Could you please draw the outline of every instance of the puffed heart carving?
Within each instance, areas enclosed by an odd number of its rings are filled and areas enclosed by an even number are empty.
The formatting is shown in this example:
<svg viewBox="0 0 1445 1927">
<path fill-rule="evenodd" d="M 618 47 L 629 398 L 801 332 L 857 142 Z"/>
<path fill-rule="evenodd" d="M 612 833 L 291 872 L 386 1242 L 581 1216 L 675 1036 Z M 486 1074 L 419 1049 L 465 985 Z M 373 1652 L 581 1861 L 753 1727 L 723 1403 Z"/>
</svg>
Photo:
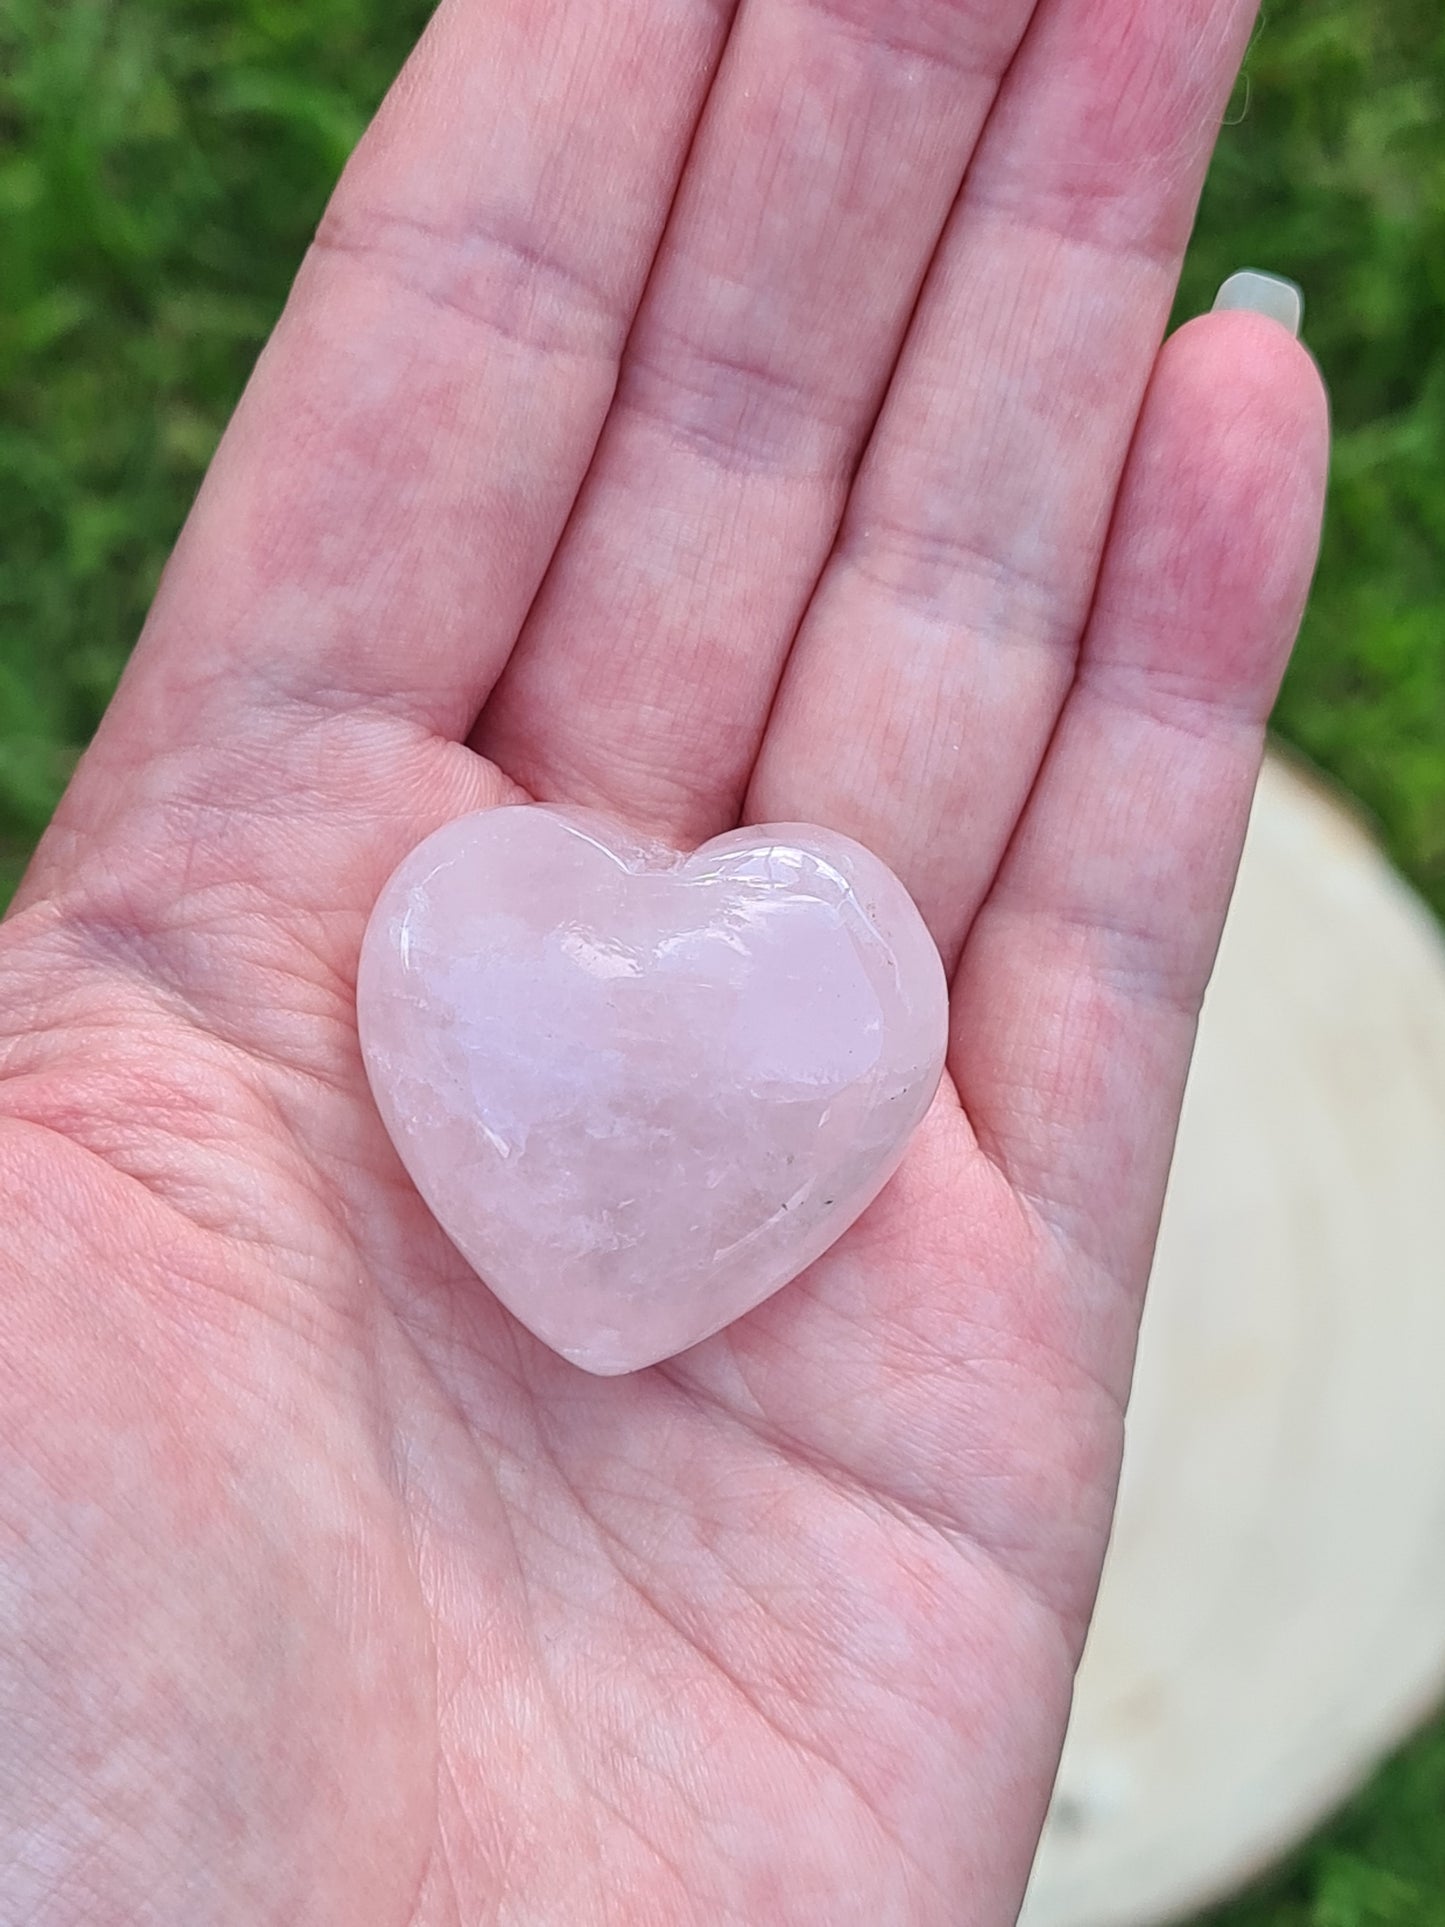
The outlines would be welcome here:
<svg viewBox="0 0 1445 1927">
<path fill-rule="evenodd" d="M 821 1256 L 872 1202 L 896 1169 L 939 1084 L 946 1046 L 947 992 L 940 957 L 905 887 L 874 855 L 847 838 L 812 826 L 774 825 L 732 831 L 686 856 L 585 810 L 518 805 L 463 818 L 437 831 L 404 860 L 384 888 L 366 931 L 358 973 L 358 1022 L 364 1062 L 381 1116 L 416 1189 L 459 1251 L 514 1316 L 554 1350 L 593 1374 L 623 1374 L 675 1355 L 757 1306 Z"/>
</svg>

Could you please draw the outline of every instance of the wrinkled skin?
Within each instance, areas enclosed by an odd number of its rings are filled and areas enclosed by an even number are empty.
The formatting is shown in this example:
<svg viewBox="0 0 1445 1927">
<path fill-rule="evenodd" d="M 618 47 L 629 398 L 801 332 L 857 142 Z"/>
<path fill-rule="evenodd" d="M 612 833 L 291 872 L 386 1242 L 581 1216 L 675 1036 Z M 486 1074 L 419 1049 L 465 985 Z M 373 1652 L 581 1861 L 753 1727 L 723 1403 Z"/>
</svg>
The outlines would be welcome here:
<svg viewBox="0 0 1445 1927">
<path fill-rule="evenodd" d="M 1044 1808 L 1110 1517 L 1134 1337 L 1191 1039 L 1234 873 L 1268 711 L 1302 608 L 1317 539 L 1327 427 L 1317 374 L 1286 330 L 1250 314 L 1207 317 L 1159 348 L 1198 185 L 1252 22 L 1238 0 L 750 0 L 449 0 L 351 166 L 192 515 L 126 679 L 0 934 L 0 1918 L 17 1922 L 449 1927 L 454 1923 L 1002 1927 L 1016 1912 Z M 407 1184 L 366 1097 L 353 1024 L 353 972 L 366 912 L 392 865 L 443 820 L 520 794 L 593 804 L 687 844 L 742 820 L 817 820 L 867 841 L 911 886 L 953 974 L 951 1075 L 899 1178 L 830 1256 L 754 1316 L 669 1364 L 626 1380 L 589 1380 L 532 1343 L 456 1259 Z"/>
</svg>

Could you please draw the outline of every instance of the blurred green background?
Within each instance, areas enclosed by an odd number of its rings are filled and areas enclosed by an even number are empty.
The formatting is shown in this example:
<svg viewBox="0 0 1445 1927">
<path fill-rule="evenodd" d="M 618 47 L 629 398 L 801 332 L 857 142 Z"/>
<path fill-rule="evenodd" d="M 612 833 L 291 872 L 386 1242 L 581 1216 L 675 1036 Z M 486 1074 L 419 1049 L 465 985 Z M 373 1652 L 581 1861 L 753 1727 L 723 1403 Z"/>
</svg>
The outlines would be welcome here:
<svg viewBox="0 0 1445 1927">
<path fill-rule="evenodd" d="M 118 675 L 178 525 L 339 167 L 427 14 L 416 0 L 0 0 L 0 903 L 7 895 Z M 1402 867 L 1445 912 L 1445 8 L 1437 0 L 1280 0 L 1267 7 L 1216 163 L 1182 292 L 1181 314 L 1206 308 L 1225 273 L 1249 264 L 1296 276 L 1310 295 L 1308 336 L 1331 382 L 1339 430 L 1330 526 L 1317 594 L 1277 718 L 1278 730 L 1361 799 Z M 1338 1821 L 1257 1892 L 1213 1917 L 1213 1927 L 1445 1927 L 1445 1721 L 1412 1744 Z"/>
</svg>

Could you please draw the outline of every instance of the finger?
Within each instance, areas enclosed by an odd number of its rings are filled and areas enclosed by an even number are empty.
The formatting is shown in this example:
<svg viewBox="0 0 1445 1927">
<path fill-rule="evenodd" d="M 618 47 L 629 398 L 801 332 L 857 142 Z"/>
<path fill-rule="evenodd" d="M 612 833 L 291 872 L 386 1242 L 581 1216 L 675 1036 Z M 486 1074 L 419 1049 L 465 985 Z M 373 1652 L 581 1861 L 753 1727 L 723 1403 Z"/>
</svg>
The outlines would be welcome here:
<svg viewBox="0 0 1445 1927">
<path fill-rule="evenodd" d="M 848 509 L 844 530 L 793 653 L 747 802 L 751 820 L 819 820 L 853 834 L 893 864 L 909 885 L 951 963 L 1028 793 L 1069 682 L 1124 461 L 1168 313 L 1210 149 L 1249 32 L 1254 0 L 1045 0 L 1009 78 L 965 186 Z"/>
<path fill-rule="evenodd" d="M 709 835 L 735 819 L 782 662 L 834 535 L 859 451 L 872 424 L 927 262 L 1034 0 L 1007 0 L 987 8 L 930 0 L 880 8 L 866 0 L 760 0 L 742 14 L 703 122 L 668 236 L 626 357 L 616 404 L 572 525 L 524 636 L 474 740 L 536 794 L 616 807 L 681 841 Z"/>
<path fill-rule="evenodd" d="M 724 0 L 548 0 L 446 0 L 345 173 L 284 314 L 226 437 L 173 560 L 140 648 L 70 812 L 101 791 L 106 766 L 132 767 L 189 745 L 213 749 L 244 736 L 257 711 L 306 719 L 366 708 L 462 738 L 503 662 L 580 485 L 615 384 L 616 368 L 729 21 Z"/>
<path fill-rule="evenodd" d="M 1161 356 L 1126 480 L 1077 677 L 1015 840 L 971 935 L 956 979 L 952 1063 L 959 1092 L 983 1147 L 1061 1233 L 1115 1275 L 1142 1284 L 1158 1216 L 1197 1015 L 1233 885 L 1271 707 L 1301 615 L 1317 551 L 1327 459 L 1327 408 L 1315 366 L 1286 329 L 1257 316 L 1230 313 L 1192 324 Z"/>
</svg>

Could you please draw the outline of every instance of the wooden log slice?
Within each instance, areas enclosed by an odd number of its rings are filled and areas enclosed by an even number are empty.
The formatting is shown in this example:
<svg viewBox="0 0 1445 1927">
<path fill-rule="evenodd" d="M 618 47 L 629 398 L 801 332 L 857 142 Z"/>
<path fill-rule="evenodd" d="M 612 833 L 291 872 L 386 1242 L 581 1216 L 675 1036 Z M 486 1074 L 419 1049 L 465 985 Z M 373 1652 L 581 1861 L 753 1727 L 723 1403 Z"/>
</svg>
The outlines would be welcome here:
<svg viewBox="0 0 1445 1927">
<path fill-rule="evenodd" d="M 1242 1884 L 1300 1838 L 1360 1781 L 1445 1690 L 1445 946 L 1435 925 L 1352 818 L 1318 786 L 1277 762 L 1266 768 L 1232 916 L 1203 1019 L 1141 1345 L 1118 1521 L 1024 1927 L 1139 1927 L 1185 1916 Z"/>
</svg>

